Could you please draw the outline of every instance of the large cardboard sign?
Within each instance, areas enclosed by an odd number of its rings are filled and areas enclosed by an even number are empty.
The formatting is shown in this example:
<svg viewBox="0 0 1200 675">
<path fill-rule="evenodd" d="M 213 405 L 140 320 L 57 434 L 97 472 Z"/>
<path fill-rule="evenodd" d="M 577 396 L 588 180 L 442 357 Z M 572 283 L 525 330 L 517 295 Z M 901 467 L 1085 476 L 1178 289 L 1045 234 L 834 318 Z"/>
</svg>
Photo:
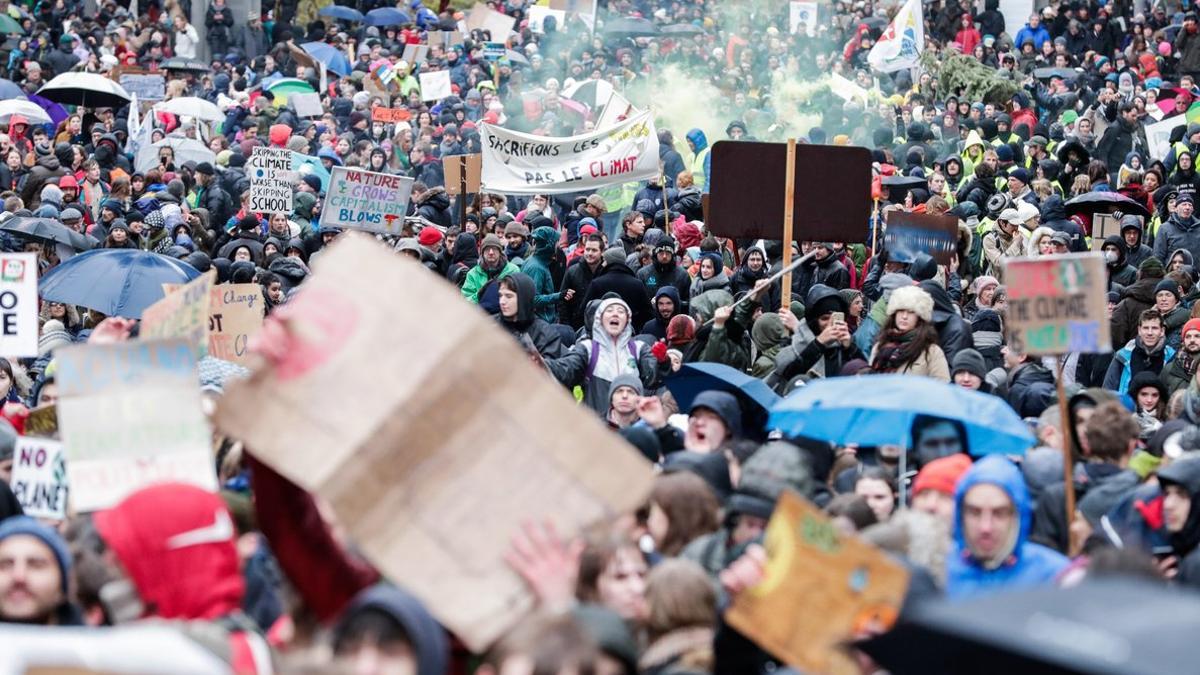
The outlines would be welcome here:
<svg viewBox="0 0 1200 675">
<path fill-rule="evenodd" d="M 1107 281 L 1104 257 L 1098 252 L 1009 259 L 1005 264 L 1005 278 L 1008 290 L 1008 310 L 1006 316 L 1007 344 L 1022 353 L 1034 356 L 1059 355 L 1073 352 L 1086 353 L 1106 353 L 1111 351 L 1110 327 L 1106 309 L 1106 293 Z"/>
<path fill-rule="evenodd" d="M 864 243 L 869 239 L 871 200 L 871 154 L 864 148 L 798 144 L 796 148 L 793 235 L 795 241 Z M 712 146 L 711 167 L 707 184 L 711 192 L 708 228 L 717 235 L 732 238 L 782 240 L 784 219 L 786 144 L 737 141 L 721 141 Z"/>
<path fill-rule="evenodd" d="M 282 213 L 290 215 L 293 209 L 293 197 L 297 175 L 293 168 L 292 152 L 286 148 L 270 148 L 258 146 L 253 149 L 252 154 L 247 163 L 247 169 L 250 186 L 250 199 L 249 210 L 258 213 Z"/>
<path fill-rule="evenodd" d="M 25 514 L 33 517 L 60 520 L 66 519 L 68 486 L 62 444 L 48 439 L 22 436 L 18 438 L 14 448 L 11 487 Z"/>
<path fill-rule="evenodd" d="M 439 101 L 453 94 L 449 69 L 430 72 L 421 72 L 418 77 L 423 101 Z"/>
<path fill-rule="evenodd" d="M 802 672 L 856 675 L 861 671 L 841 646 L 865 629 L 887 630 L 897 618 L 908 584 L 908 572 L 882 552 L 851 535 L 841 534 L 828 517 L 794 492 L 783 492 L 766 529 L 765 542 L 768 558 L 762 583 L 740 594 L 725 615 L 726 621 L 767 651 Z"/>
<path fill-rule="evenodd" d="M 452 155 L 443 157 L 444 186 L 447 194 L 452 195 L 459 195 L 462 191 L 464 176 L 467 195 L 480 192 L 480 187 L 482 164 L 482 156 L 478 154 L 471 154 L 467 155 Z"/>
<path fill-rule="evenodd" d="M 37 291 L 37 280 L 38 272 L 37 255 L 33 253 L 0 253 L 0 355 L 7 357 L 37 357 L 39 332 L 38 317 L 39 307 Z"/>
<path fill-rule="evenodd" d="M 321 212 L 320 225 L 359 229 L 390 234 L 399 234 L 402 228 L 413 184 L 412 178 L 343 167 L 334 167 L 331 173 L 330 183 L 325 202 Z"/>
<path fill-rule="evenodd" d="M 55 352 L 60 398 L 57 403 L 62 439 L 70 469 L 69 480 L 73 510 L 83 512 L 111 507 L 133 491 L 153 483 L 176 480 L 214 491 L 217 487 L 209 426 L 201 407 L 194 347 L 179 339 L 65 347 Z"/>
<path fill-rule="evenodd" d="M 143 339 L 159 339 L 182 338 L 195 348 L 198 360 L 208 354 L 209 334 L 209 324 L 208 317 L 209 299 L 216 272 L 211 270 L 186 284 L 168 291 L 164 289 L 166 295 L 143 312 L 140 334 Z"/>
<path fill-rule="evenodd" d="M 267 319 L 287 342 L 285 359 L 227 386 L 214 417 L 221 432 L 245 442 L 258 458 L 328 503 L 357 546 L 389 578 L 402 580 L 471 651 L 482 651 L 534 606 L 526 585 L 502 559 L 520 523 L 549 518 L 563 537 L 637 507 L 646 498 L 652 479 L 651 466 L 530 361 L 512 337 L 458 297 L 456 290 L 418 264 L 361 235 L 348 234 L 323 253 L 302 289 Z M 313 401 L 320 401 L 321 415 L 311 414 Z"/>
<path fill-rule="evenodd" d="M 651 179 L 659 174 L 659 145 L 651 114 L 646 112 L 609 127 L 573 137 L 544 137 L 521 133 L 484 123 L 479 125 L 483 155 L 482 182 L 484 189 L 505 194 L 565 193 L 593 190 L 614 184 Z"/>
<path fill-rule="evenodd" d="M 912 260 L 918 253 L 927 253 L 940 265 L 950 265 L 956 250 L 958 230 L 958 220 L 952 216 L 939 216 L 898 211 L 893 211 L 888 214 L 884 240 L 886 251 L 897 260 Z"/>
<path fill-rule="evenodd" d="M 482 30 L 487 31 L 493 41 L 505 41 L 513 30 L 516 21 L 515 17 L 494 10 L 482 3 L 476 3 L 466 16 L 465 23 L 467 31 Z"/>
</svg>

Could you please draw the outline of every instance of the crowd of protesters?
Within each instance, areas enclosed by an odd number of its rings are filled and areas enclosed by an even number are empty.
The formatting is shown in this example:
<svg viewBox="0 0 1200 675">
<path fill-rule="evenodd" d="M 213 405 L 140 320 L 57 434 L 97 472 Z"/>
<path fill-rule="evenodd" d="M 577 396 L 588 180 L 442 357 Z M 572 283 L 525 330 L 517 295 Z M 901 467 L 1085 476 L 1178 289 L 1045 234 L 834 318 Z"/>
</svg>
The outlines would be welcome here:
<svg viewBox="0 0 1200 675">
<path fill-rule="evenodd" d="M 142 249 L 179 259 L 224 283 L 260 283 L 269 313 L 303 287 L 312 263 L 343 231 L 320 222 L 330 168 L 346 165 L 415 179 L 403 233 L 380 238 L 490 315 L 559 384 L 660 469 L 643 509 L 568 542 L 538 527 L 515 534 L 511 561 L 541 607 L 483 655 L 471 655 L 397 579 L 384 579 L 308 495 L 231 438 L 219 443 L 220 494 L 174 484 L 145 487 L 114 508 L 50 524 L 28 517 L 0 480 L 0 623 L 103 626 L 155 619 L 171 622 L 240 672 L 450 673 L 753 673 L 773 670 L 775 659 L 722 621 L 721 609 L 763 575 L 763 533 L 780 493 L 792 489 L 824 510 L 847 536 L 856 534 L 902 562 L 913 575 L 905 605 L 1123 574 L 1187 588 L 1200 582 L 1200 389 L 1200 313 L 1197 148 L 1200 124 L 1186 121 L 1200 89 L 1200 27 L 1193 12 L 1129 2 L 1060 2 L 1033 14 L 1013 36 L 996 0 L 975 7 L 939 0 L 924 6 L 926 50 L 937 62 L 959 52 L 975 58 L 1011 95 L 974 100 L 932 73 L 872 73 L 866 56 L 891 17 L 867 1 L 822 6 L 812 34 L 791 30 L 788 3 L 610 0 L 599 8 L 530 30 L 526 1 L 488 3 L 516 20 L 511 36 L 465 32 L 460 43 L 433 44 L 420 64 L 403 62 L 405 46 L 466 25 L 455 9 L 400 3 L 411 21 L 383 28 L 324 16 L 322 0 L 284 0 L 243 17 L 214 0 L 197 26 L 187 4 L 101 2 L 92 12 L 75 0 L 30 4 L 5 0 L 0 8 L 21 29 L 7 38 L 6 77 L 28 96 L 67 71 L 164 73 L 167 100 L 195 95 L 217 105 L 226 117 L 217 123 L 145 108 L 131 129 L 129 106 L 72 109 L 48 126 L 14 114 L 0 124 L 0 218 L 47 217 L 95 239 L 99 247 Z M 1002 399 L 1033 429 L 1039 443 L 1016 461 L 970 445 L 961 423 L 919 418 L 907 446 L 843 447 L 746 428 L 735 396 L 710 390 L 681 410 L 663 383 L 687 363 L 727 364 L 785 395 L 819 378 L 859 377 L 867 400 L 874 374 L 924 376 Z M 441 158 L 480 151 L 480 122 L 551 137 L 591 130 L 600 111 L 565 94 L 589 79 L 631 92 L 665 72 L 682 73 L 671 100 L 722 119 L 711 128 L 673 128 L 666 113 L 659 122 L 661 178 L 576 194 L 450 196 Z M 709 149 L 718 140 L 781 140 L 790 134 L 812 144 L 867 146 L 880 182 L 877 214 L 846 242 L 790 242 L 796 255 L 812 254 L 782 287 L 783 242 L 718 237 L 705 227 L 702 198 L 715 182 Z M 1112 352 L 1039 359 L 1006 342 L 1008 259 L 1092 250 L 1105 255 Z M 132 323 L 88 308 L 45 301 L 38 359 L 1 360 L 0 475 L 7 479 L 13 443 L 29 409 L 55 402 L 54 351 L 70 344 L 122 339 Z M 256 146 L 287 148 L 319 163 L 299 173 L 291 213 L 252 213 L 246 164 Z M 889 214 L 901 210 L 950 216 L 959 220 L 954 260 L 941 266 L 928 253 L 900 254 L 882 246 Z M 1073 198 L 1116 193 L 1137 203 L 1111 208 L 1120 233 L 1093 237 L 1093 218 Z M 212 160 L 178 159 L 168 143 L 150 168 L 137 168 L 145 144 L 182 136 L 204 142 Z M 321 96 L 324 114 L 305 118 L 269 84 L 296 77 Z M 824 87 L 798 102 L 789 86 L 842 75 L 864 92 L 844 99 Z M 2 234 L 5 249 L 36 251 L 44 273 L 67 258 L 59 247 Z M 346 55 L 350 73 L 323 72 L 299 45 L 323 42 Z M 238 525 L 226 538 L 175 545 L 227 508 Z M 605 33 L 622 16 L 690 30 L 642 37 Z M 449 69 L 453 94 L 433 102 L 421 96 L 419 73 Z M 1168 142 L 1151 145 L 1146 126 L 1178 116 Z M 1075 511 L 1067 514 L 1063 447 L 1070 443 Z M 507 41 L 511 54 L 492 62 L 483 56 L 488 41 Z M 166 70 L 167 59 L 204 56 L 201 68 Z M 407 109 L 407 121 L 378 121 L 377 106 Z M 717 100 L 694 100 L 694 81 L 721 93 Z M 1055 391 L 1060 378 L 1067 393 L 1065 415 Z"/>
</svg>

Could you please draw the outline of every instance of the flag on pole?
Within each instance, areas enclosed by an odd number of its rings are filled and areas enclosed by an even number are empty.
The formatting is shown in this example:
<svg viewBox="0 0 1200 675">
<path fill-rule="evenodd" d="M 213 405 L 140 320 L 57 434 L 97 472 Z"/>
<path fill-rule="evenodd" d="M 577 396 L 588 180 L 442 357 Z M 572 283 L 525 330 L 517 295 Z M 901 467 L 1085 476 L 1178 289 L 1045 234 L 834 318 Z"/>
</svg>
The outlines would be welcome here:
<svg viewBox="0 0 1200 675">
<path fill-rule="evenodd" d="M 868 54 L 868 63 L 878 72 L 892 72 L 916 66 L 920 55 L 924 48 L 924 31 L 921 0 L 908 0 L 900 10 Z"/>
</svg>

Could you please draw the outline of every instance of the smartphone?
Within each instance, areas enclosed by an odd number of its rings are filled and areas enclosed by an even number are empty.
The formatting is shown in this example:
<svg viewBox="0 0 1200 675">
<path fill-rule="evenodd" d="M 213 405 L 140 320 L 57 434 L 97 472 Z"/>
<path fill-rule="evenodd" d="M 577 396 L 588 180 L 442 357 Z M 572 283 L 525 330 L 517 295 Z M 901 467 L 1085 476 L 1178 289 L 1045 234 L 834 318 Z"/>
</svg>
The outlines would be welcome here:
<svg viewBox="0 0 1200 675">
<path fill-rule="evenodd" d="M 833 312 L 831 318 L 831 323 L 845 323 L 845 316 L 843 312 L 837 311 L 839 312 Z"/>
<path fill-rule="evenodd" d="M 1169 545 L 1164 545 L 1160 546 L 1154 546 L 1151 551 L 1152 556 L 1157 559 L 1160 560 L 1164 559 L 1174 554 L 1174 548 Z"/>
</svg>

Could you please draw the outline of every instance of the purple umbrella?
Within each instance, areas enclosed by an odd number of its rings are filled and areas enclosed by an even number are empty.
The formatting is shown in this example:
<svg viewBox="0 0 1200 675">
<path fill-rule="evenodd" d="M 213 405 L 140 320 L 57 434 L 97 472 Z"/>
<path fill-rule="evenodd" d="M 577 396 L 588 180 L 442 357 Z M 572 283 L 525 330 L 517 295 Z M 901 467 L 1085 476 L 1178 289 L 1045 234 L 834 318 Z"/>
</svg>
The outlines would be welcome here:
<svg viewBox="0 0 1200 675">
<path fill-rule="evenodd" d="M 37 94 L 29 94 L 27 99 L 45 110 L 52 120 L 54 127 L 57 127 L 61 122 L 69 117 L 69 112 L 60 104 L 49 100 Z"/>
</svg>

